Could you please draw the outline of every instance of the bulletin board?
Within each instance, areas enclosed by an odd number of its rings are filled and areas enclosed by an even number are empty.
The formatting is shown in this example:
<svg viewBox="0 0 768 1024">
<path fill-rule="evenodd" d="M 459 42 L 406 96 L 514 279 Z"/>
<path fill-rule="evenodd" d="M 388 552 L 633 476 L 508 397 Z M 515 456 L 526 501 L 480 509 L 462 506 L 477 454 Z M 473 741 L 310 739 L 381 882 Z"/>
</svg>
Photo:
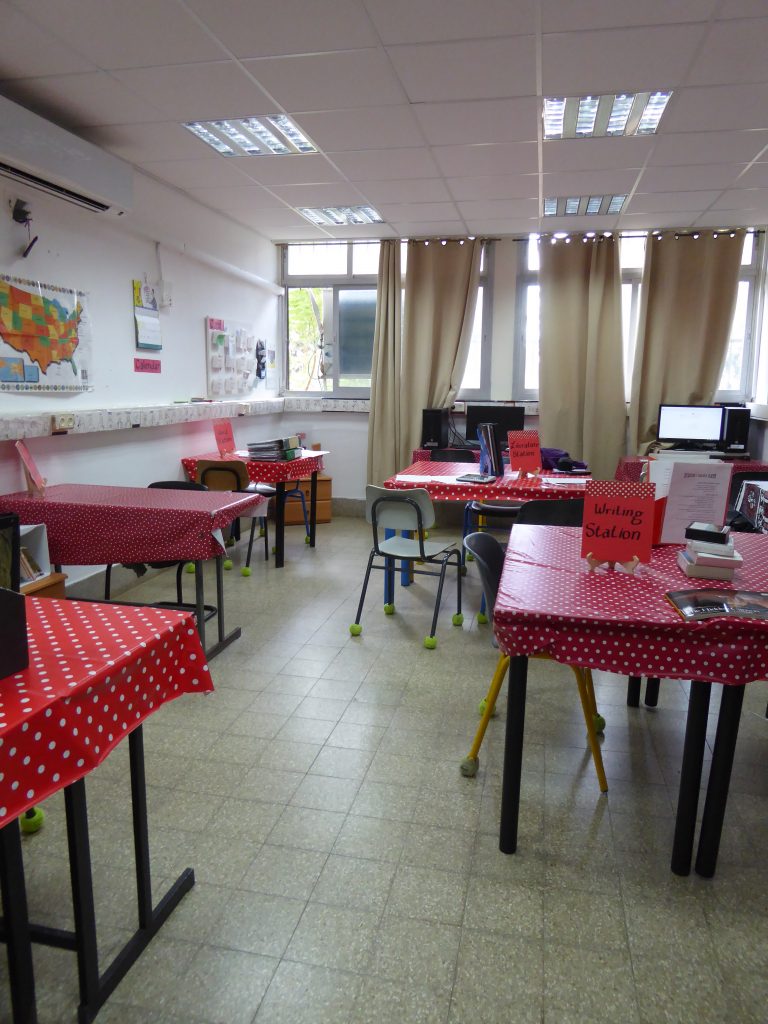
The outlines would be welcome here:
<svg viewBox="0 0 768 1024">
<path fill-rule="evenodd" d="M 206 364 L 208 397 L 212 399 L 222 399 L 250 394 L 266 376 L 266 345 L 264 341 L 255 337 L 253 326 L 242 322 L 208 317 L 205 322 L 206 336 Z"/>
</svg>

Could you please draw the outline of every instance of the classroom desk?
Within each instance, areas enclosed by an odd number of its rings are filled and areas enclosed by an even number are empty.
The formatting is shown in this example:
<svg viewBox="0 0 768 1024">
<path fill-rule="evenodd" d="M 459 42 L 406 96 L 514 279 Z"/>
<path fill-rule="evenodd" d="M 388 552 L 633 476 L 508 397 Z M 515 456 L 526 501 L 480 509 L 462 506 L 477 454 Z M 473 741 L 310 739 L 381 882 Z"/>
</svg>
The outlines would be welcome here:
<svg viewBox="0 0 768 1024">
<path fill-rule="evenodd" d="M 216 558 L 218 642 L 205 651 L 210 659 L 240 636 L 240 628 L 226 634 L 224 625 L 222 571 L 224 547 L 221 530 L 241 515 L 258 514 L 259 507 L 266 507 L 266 500 L 258 495 L 236 495 L 226 492 L 212 492 L 73 484 L 47 486 L 43 498 L 24 492 L 0 495 L 0 509 L 18 514 L 21 524 L 45 523 L 47 530 L 50 559 L 54 566 L 122 564 L 188 560 L 195 563 L 196 607 L 198 628 L 205 647 L 205 629 L 202 561 Z"/>
<path fill-rule="evenodd" d="M 640 480 L 643 466 L 650 460 L 646 457 L 636 456 L 622 456 L 619 460 L 615 474 L 615 479 L 619 481 L 635 482 Z M 758 472 L 768 471 L 768 464 L 757 460 L 737 461 L 725 460 L 733 469 L 733 473 L 741 473 L 753 471 Z M 718 462 L 723 460 L 711 460 Z"/>
<path fill-rule="evenodd" d="M 433 501 L 512 501 L 518 503 L 535 499 L 550 499 L 579 498 L 584 496 L 586 483 L 589 477 L 547 473 L 539 477 L 520 479 L 505 466 L 505 475 L 488 484 L 458 482 L 457 477 L 477 471 L 470 463 L 435 463 L 424 461 L 415 463 L 384 481 L 384 487 L 392 489 L 425 488 Z"/>
<path fill-rule="evenodd" d="M 218 453 L 211 453 L 181 459 L 182 465 L 190 480 L 196 480 L 197 464 L 199 460 L 229 461 L 233 458 L 240 458 L 245 465 L 251 482 L 266 483 L 275 486 L 275 565 L 278 569 L 284 566 L 285 504 L 285 483 L 310 477 L 310 522 L 309 545 L 315 548 L 316 527 L 317 473 L 324 468 L 323 456 L 330 453 L 326 451 L 305 450 L 300 458 L 288 461 L 265 461 L 250 458 L 247 452 L 236 451 L 230 455 L 223 456 Z"/>
<path fill-rule="evenodd" d="M 36 1020 L 32 941 L 76 952 L 80 987 L 79 1023 L 89 1022 L 194 882 L 194 870 L 187 868 L 155 906 L 152 900 L 141 723 L 161 706 L 185 693 L 204 693 L 213 689 L 202 647 L 191 614 L 165 609 L 26 597 L 29 668 L 0 680 L 0 886 L 4 915 L 0 922 L 0 937 L 6 943 L 14 1024 L 33 1024 Z M 127 736 L 129 745 L 139 927 L 103 973 L 99 969 L 84 778 Z M 64 789 L 74 918 L 73 932 L 29 922 L 18 818 L 25 810 Z"/>
<path fill-rule="evenodd" d="M 580 556 L 581 530 L 517 525 L 512 530 L 494 614 L 494 630 L 500 649 L 511 657 L 502 792 L 500 850 L 510 854 L 516 851 L 528 657 L 542 652 L 557 661 L 615 673 L 691 680 L 688 712 L 671 868 L 679 876 L 690 872 L 712 682 L 724 686 L 695 867 L 698 874 L 710 878 L 715 871 L 745 684 L 768 676 L 768 621 L 718 616 L 705 622 L 686 622 L 663 596 L 669 591 L 707 588 L 768 590 L 768 536 L 737 533 L 734 543 L 745 560 L 733 583 L 686 578 L 675 564 L 679 544 L 656 547 L 650 565 L 640 565 L 635 575 L 601 569 L 591 574 Z"/>
</svg>

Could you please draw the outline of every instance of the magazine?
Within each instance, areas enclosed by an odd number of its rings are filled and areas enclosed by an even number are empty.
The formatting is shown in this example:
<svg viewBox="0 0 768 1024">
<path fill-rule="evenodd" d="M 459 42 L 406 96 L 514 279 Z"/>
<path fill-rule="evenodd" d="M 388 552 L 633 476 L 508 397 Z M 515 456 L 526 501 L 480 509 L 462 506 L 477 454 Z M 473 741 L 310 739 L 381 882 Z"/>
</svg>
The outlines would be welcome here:
<svg viewBox="0 0 768 1024">
<path fill-rule="evenodd" d="M 758 592 L 705 588 L 686 590 L 666 593 L 667 598 L 684 619 L 689 621 L 702 620 L 718 616 L 730 616 L 768 620 L 768 592 Z"/>
</svg>

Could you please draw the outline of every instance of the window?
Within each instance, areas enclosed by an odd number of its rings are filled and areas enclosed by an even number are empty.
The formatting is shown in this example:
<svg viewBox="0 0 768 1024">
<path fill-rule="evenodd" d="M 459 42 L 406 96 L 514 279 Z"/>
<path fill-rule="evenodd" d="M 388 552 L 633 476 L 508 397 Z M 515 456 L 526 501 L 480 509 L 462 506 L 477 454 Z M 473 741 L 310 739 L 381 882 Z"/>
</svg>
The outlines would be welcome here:
<svg viewBox="0 0 768 1024">
<path fill-rule="evenodd" d="M 293 393 L 323 394 L 349 398 L 366 397 L 370 394 L 371 361 L 375 325 L 379 242 L 350 242 L 346 243 L 288 244 L 282 248 L 283 283 L 285 288 L 286 390 Z M 490 306 L 489 268 L 491 258 L 485 250 L 481 270 L 481 279 L 466 370 L 460 391 L 461 397 L 488 397 L 490 382 L 489 334 Z M 402 271 L 405 277 L 407 248 L 403 244 Z"/>
<path fill-rule="evenodd" d="M 748 401 L 754 393 L 756 353 L 753 340 L 758 334 L 757 320 L 759 316 L 758 283 L 762 276 L 761 267 L 764 260 L 764 236 L 748 233 L 745 239 L 737 298 L 728 350 L 718 391 L 715 396 L 716 401 Z M 520 242 L 522 249 L 517 283 L 518 297 L 516 308 L 514 375 L 514 394 L 517 399 L 537 400 L 538 396 L 539 342 L 539 256 L 537 235 Z M 625 380 L 625 397 L 629 399 L 635 346 L 641 298 L 646 233 L 622 235 L 620 242 L 620 258 L 622 289 L 622 334 Z"/>
</svg>

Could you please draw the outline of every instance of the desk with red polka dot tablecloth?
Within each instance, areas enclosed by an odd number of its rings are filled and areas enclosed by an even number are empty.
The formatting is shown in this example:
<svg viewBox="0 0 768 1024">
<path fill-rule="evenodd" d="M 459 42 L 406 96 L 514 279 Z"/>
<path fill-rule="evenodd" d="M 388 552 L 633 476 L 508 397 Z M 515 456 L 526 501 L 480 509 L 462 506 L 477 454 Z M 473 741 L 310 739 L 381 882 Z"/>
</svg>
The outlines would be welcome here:
<svg viewBox="0 0 768 1024">
<path fill-rule="evenodd" d="M 425 488 L 433 501 L 510 501 L 518 502 L 539 499 L 583 498 L 588 477 L 548 474 L 520 479 L 505 466 L 505 475 L 490 483 L 459 482 L 457 478 L 468 473 L 475 474 L 478 470 L 470 463 L 436 463 L 424 461 L 415 463 L 384 481 L 384 487 L 392 489 Z"/>
<path fill-rule="evenodd" d="M 672 863 L 675 874 L 690 873 L 711 683 L 723 683 L 720 717 L 696 863 L 697 872 L 709 878 L 714 873 L 745 684 L 768 677 L 768 621 L 732 617 L 686 622 L 664 595 L 671 591 L 702 589 L 768 591 L 768 536 L 737 533 L 734 544 L 745 560 L 732 583 L 688 578 L 676 567 L 677 545 L 654 547 L 651 564 L 639 566 L 635 575 L 601 568 L 592 574 L 580 556 L 581 530 L 574 528 L 515 526 L 508 546 L 494 614 L 494 629 L 500 649 L 511 657 L 500 839 L 500 849 L 511 854 L 516 849 L 527 666 L 527 657 L 542 652 L 558 661 L 610 672 L 692 680 Z"/>
<path fill-rule="evenodd" d="M 303 450 L 301 456 L 295 459 L 270 461 L 251 458 L 247 451 L 236 451 L 229 455 L 222 455 L 217 452 L 181 459 L 182 465 L 190 481 L 197 481 L 197 465 L 200 460 L 225 461 L 236 459 L 244 464 L 252 482 L 269 484 L 275 487 L 275 568 L 281 568 L 284 564 L 285 509 L 286 483 L 310 478 L 309 547 L 315 547 L 316 535 L 317 473 L 324 468 L 323 458 L 329 451 Z"/>
<path fill-rule="evenodd" d="M 202 560 L 216 558 L 218 642 L 206 651 L 211 658 L 240 635 L 239 628 L 226 635 L 224 626 L 222 569 L 223 541 L 221 531 L 240 516 L 258 515 L 266 506 L 266 499 L 258 495 L 238 495 L 222 492 L 75 484 L 60 484 L 46 487 L 44 497 L 23 492 L 0 495 L 0 509 L 17 514 L 21 524 L 46 524 L 50 559 L 54 565 L 96 565 L 190 561 L 196 564 L 196 612 L 199 629 L 205 645 L 205 623 Z"/>
<path fill-rule="evenodd" d="M 615 474 L 615 479 L 620 481 L 631 482 L 640 480 L 644 465 L 649 461 L 647 457 L 635 456 L 622 456 L 619 460 Z M 729 460 L 728 464 L 732 466 L 733 473 L 758 472 L 768 471 L 768 463 L 750 460 Z"/>
<path fill-rule="evenodd" d="M 194 873 L 188 868 L 154 910 L 151 901 L 141 727 L 144 720 L 164 704 L 186 693 L 204 693 L 214 689 L 192 615 L 164 609 L 28 597 L 25 601 L 30 666 L 0 680 L 0 875 L 9 963 L 14 1021 L 33 1021 L 35 996 L 18 819 L 23 812 L 64 788 L 72 876 L 75 930 L 52 942 L 43 927 L 35 926 L 34 939 L 77 951 L 81 984 L 80 1019 L 89 1021 L 168 914 L 194 883 Z M 99 977 L 85 797 L 85 777 L 127 736 L 130 747 L 140 929 L 120 954 L 116 978 Z"/>
</svg>

